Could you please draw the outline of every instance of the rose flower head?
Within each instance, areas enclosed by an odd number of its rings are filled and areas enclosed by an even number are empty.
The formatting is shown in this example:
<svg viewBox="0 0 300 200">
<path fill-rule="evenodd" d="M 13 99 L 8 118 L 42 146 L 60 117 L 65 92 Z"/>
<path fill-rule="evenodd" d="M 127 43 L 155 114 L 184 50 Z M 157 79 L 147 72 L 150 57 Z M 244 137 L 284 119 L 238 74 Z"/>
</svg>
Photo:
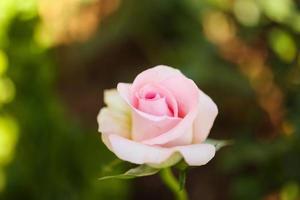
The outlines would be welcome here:
<svg viewBox="0 0 300 200">
<path fill-rule="evenodd" d="M 97 119 L 103 142 L 116 156 L 122 160 L 137 164 L 146 164 L 158 168 L 168 167 L 173 165 L 183 159 L 185 163 L 191 166 L 199 166 L 204 165 L 214 157 L 216 150 L 214 145 L 205 142 L 216 117 L 218 113 L 218 108 L 211 98 L 201 91 L 193 81 L 185 76 L 178 70 L 171 67 L 161 65 L 146 70 L 137 75 L 133 83 L 119 83 L 116 89 L 106 90 L 104 94 L 104 101 L 107 106 L 101 109 Z"/>
</svg>

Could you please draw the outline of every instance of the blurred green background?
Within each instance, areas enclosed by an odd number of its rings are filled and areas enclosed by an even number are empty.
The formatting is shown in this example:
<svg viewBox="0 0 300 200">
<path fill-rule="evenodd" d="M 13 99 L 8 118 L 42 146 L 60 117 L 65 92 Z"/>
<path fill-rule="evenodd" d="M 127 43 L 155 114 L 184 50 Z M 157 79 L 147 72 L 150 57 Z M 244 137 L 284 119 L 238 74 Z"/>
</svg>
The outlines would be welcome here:
<svg viewBox="0 0 300 200">
<path fill-rule="evenodd" d="M 138 73 L 147 68 L 160 64 L 169 65 L 180 69 L 197 83 L 199 87 L 212 97 L 219 107 L 219 115 L 209 137 L 220 139 L 234 139 L 234 145 L 222 149 L 208 165 L 189 170 L 187 188 L 191 200 L 300 200 L 300 40 L 300 1 L 286 0 L 157 0 L 148 1 L 130 0 L 0 0 L 0 200 L 24 200 L 131 199 L 172 199 L 171 195 L 157 176 L 125 181 L 118 180 L 98 181 L 106 165 L 116 157 L 102 144 L 97 128 L 96 116 L 102 104 L 103 89 L 115 87 L 118 82 L 131 82 Z M 122 170 L 127 166 L 121 166 L 118 170 Z"/>
</svg>

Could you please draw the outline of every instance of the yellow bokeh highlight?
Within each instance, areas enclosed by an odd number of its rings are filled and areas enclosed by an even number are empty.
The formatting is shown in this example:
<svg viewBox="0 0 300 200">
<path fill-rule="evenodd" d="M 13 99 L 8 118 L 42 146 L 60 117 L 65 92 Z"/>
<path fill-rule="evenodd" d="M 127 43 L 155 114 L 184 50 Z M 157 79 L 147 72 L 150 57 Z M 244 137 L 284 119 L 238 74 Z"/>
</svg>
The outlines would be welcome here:
<svg viewBox="0 0 300 200">
<path fill-rule="evenodd" d="M 278 22 L 282 22 L 287 20 L 293 12 L 293 10 L 295 7 L 295 6 L 292 0 L 259 0 L 260 5 L 264 11 L 265 14 L 271 19 Z"/>
<path fill-rule="evenodd" d="M 13 118 L 6 116 L 0 116 L 0 167 L 7 164 L 8 163 L 12 160 L 14 152 L 18 137 L 18 127 L 16 122 Z"/>
<path fill-rule="evenodd" d="M 253 0 L 238 0 L 234 2 L 233 11 L 236 17 L 241 24 L 248 26 L 254 26 L 258 24 L 260 17 L 260 10 L 258 4 Z"/>
<path fill-rule="evenodd" d="M 289 62 L 293 61 L 296 55 L 297 51 L 297 49 L 294 38 L 287 32 L 283 30 L 277 29 L 273 29 L 270 34 L 270 44 L 273 51 L 278 55 L 280 59 L 284 61 Z"/>
<path fill-rule="evenodd" d="M 6 55 L 1 49 L 0 52 L 0 76 L 4 74 L 8 66 L 8 60 Z"/>
<path fill-rule="evenodd" d="M 231 40 L 235 35 L 235 27 L 233 23 L 229 17 L 225 14 L 223 12 L 213 11 L 209 11 L 211 12 L 206 12 L 203 17 L 203 24 L 204 32 L 207 37 L 211 42 L 216 43 L 225 43 Z"/>
<path fill-rule="evenodd" d="M 282 125 L 282 130 L 285 135 L 289 136 L 294 134 L 295 132 L 295 127 L 292 123 L 288 121 L 284 121 Z"/>
<path fill-rule="evenodd" d="M 282 189 L 280 193 L 280 200 L 299 200 L 300 196 L 300 192 L 299 185 L 295 182 L 291 182 L 284 185 L 284 187 Z"/>
<path fill-rule="evenodd" d="M 295 12 L 291 17 L 291 19 L 292 19 L 294 20 L 289 20 L 288 23 L 293 29 L 295 31 L 299 33 L 300 31 L 300 13 Z"/>
<path fill-rule="evenodd" d="M 121 0 L 64 0 L 56 1 L 55 4 L 50 0 L 40 0 L 37 2 L 38 12 L 41 19 L 41 23 L 35 31 L 35 40 L 41 45 L 46 47 L 55 45 L 63 43 L 78 42 L 85 41 L 91 37 L 97 30 L 100 24 L 105 18 L 109 16 L 116 11 L 119 7 Z M 66 8 L 68 8 L 68 12 L 66 12 Z"/>
<path fill-rule="evenodd" d="M 14 84 L 9 78 L 5 77 L 0 77 L 0 105 L 2 104 L 11 102 L 14 99 L 15 95 L 15 88 Z"/>
<path fill-rule="evenodd" d="M 42 47 L 48 48 L 52 46 L 54 43 L 53 39 L 51 34 L 50 34 L 46 31 L 44 26 L 41 24 L 40 24 L 35 27 L 34 35 L 34 39 L 37 43 L 38 44 Z"/>
</svg>

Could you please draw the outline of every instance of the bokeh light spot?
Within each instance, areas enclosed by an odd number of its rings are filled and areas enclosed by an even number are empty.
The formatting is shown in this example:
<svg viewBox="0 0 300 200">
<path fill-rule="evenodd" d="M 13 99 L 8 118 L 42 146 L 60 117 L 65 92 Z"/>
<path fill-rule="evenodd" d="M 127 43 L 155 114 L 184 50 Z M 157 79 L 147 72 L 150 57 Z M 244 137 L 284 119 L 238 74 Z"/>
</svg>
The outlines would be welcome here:
<svg viewBox="0 0 300 200">
<path fill-rule="evenodd" d="M 292 19 L 294 20 L 289 20 L 288 23 L 293 29 L 295 31 L 299 33 L 300 31 L 300 13 L 294 13 L 291 18 Z"/>
<path fill-rule="evenodd" d="M 295 182 L 291 182 L 284 185 L 284 186 L 282 190 L 281 189 L 280 198 L 282 200 L 298 200 L 300 196 L 300 194 L 299 185 Z"/>
<path fill-rule="evenodd" d="M 14 84 L 10 79 L 6 77 L 2 77 L 1 79 L 0 77 L 0 105 L 4 103 L 8 103 L 12 101 L 14 99 L 15 93 L 15 88 Z"/>
<path fill-rule="evenodd" d="M 0 167 L 2 164 L 2 166 L 10 162 L 13 157 L 13 155 L 18 136 L 18 127 L 16 122 L 13 118 L 5 116 L 1 116 L 0 119 Z"/>
<path fill-rule="evenodd" d="M 204 32 L 209 40 L 215 43 L 225 43 L 227 42 L 234 37 L 235 33 L 235 28 L 233 23 L 224 13 L 220 12 L 208 12 L 204 15 L 203 20 Z"/>
<path fill-rule="evenodd" d="M 269 38 L 271 47 L 275 53 L 279 56 L 279 58 L 283 60 L 283 61 L 290 62 L 295 58 L 297 50 L 296 47 L 295 42 L 293 38 L 288 32 L 278 29 L 273 29 L 270 33 L 270 34 Z"/>
<path fill-rule="evenodd" d="M 282 129 L 284 134 L 288 136 L 292 135 L 292 133 L 293 135 L 295 131 L 295 127 L 291 122 L 287 121 L 284 121 L 282 125 Z"/>
<path fill-rule="evenodd" d="M 1 50 L 0 51 L 0 76 L 4 74 L 7 68 L 8 64 L 8 62 L 6 54 Z"/>
<path fill-rule="evenodd" d="M 290 0 L 260 0 L 261 7 L 262 7 L 266 15 L 271 19 L 278 22 L 282 22 L 288 18 L 292 12 L 292 11 L 294 7 L 293 2 Z"/>
<path fill-rule="evenodd" d="M 236 1 L 235 1 L 233 10 L 236 17 L 241 24 L 248 26 L 254 26 L 258 24 L 260 16 L 260 11 L 258 6 L 255 1 L 251 0 L 238 0 Z"/>
</svg>

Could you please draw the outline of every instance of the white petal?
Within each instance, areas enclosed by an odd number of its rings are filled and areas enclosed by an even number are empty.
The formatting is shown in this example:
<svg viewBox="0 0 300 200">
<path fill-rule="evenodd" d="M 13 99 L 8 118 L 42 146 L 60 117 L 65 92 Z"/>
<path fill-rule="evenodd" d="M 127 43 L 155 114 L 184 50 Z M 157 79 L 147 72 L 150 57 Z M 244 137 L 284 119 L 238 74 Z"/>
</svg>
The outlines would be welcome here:
<svg viewBox="0 0 300 200">
<path fill-rule="evenodd" d="M 124 100 L 120 95 L 116 89 L 109 89 L 104 91 L 104 101 L 107 106 L 111 109 L 116 110 L 122 112 L 130 112 L 129 108 L 127 104 Z"/>
<path fill-rule="evenodd" d="M 106 135 L 102 134 L 102 139 L 109 149 L 119 158 L 126 161 L 137 164 L 148 164 L 155 167 L 164 167 L 172 165 L 179 161 L 182 156 L 187 164 L 191 166 L 199 166 L 207 164 L 215 155 L 215 149 L 214 145 L 208 144 L 197 144 L 182 146 L 171 148 L 166 148 L 155 146 L 149 146 L 144 144 L 129 140 L 120 136 L 112 134 Z"/>
<path fill-rule="evenodd" d="M 130 137 L 131 130 L 130 115 L 126 113 L 124 113 L 105 107 L 100 110 L 100 112 L 97 117 L 98 125 L 98 131 L 102 133 L 103 134 L 116 134 L 128 138 Z"/>
<path fill-rule="evenodd" d="M 98 126 L 99 124 L 98 131 L 104 134 L 116 134 L 128 138 L 130 137 L 131 127 L 131 119 L 130 108 L 126 102 L 124 100 L 119 94 L 116 89 L 113 89 L 109 90 L 105 90 L 104 95 L 104 102 L 106 103 L 107 107 L 102 108 L 97 116 Z"/>
<path fill-rule="evenodd" d="M 173 149 L 163 148 L 154 146 L 150 146 L 135 142 L 119 136 L 117 135 L 111 134 L 106 136 L 108 139 L 110 143 L 111 151 L 117 155 L 120 159 L 133 163 L 138 164 L 158 164 L 162 163 L 172 156 L 172 155 L 174 151 Z"/>
<path fill-rule="evenodd" d="M 186 163 L 191 166 L 199 166 L 207 164 L 214 156 L 215 154 L 215 148 L 213 145 L 209 144 L 191 144 L 193 145 L 188 145 L 184 146 L 176 147 L 176 150 L 180 152 L 180 153 L 183 157 Z"/>
</svg>

